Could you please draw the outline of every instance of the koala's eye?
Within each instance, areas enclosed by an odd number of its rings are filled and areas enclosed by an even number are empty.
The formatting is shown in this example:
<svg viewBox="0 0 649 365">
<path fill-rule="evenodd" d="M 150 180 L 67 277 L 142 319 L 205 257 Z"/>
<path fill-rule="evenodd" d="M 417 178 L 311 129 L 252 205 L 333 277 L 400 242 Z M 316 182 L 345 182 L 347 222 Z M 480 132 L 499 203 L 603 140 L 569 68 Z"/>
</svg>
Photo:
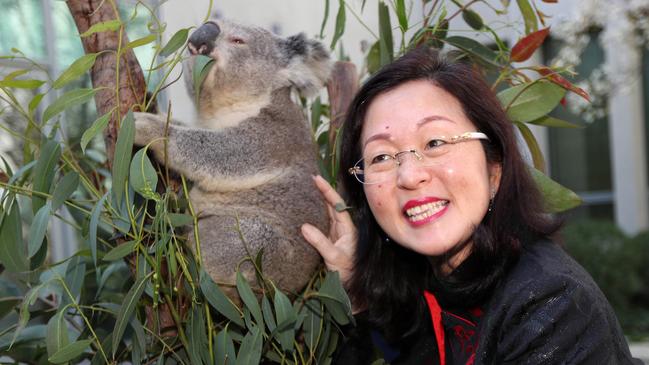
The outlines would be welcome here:
<svg viewBox="0 0 649 365">
<path fill-rule="evenodd" d="M 235 44 L 242 45 L 246 43 L 242 38 L 235 37 L 231 37 L 233 38 L 230 38 L 230 42 Z"/>
</svg>

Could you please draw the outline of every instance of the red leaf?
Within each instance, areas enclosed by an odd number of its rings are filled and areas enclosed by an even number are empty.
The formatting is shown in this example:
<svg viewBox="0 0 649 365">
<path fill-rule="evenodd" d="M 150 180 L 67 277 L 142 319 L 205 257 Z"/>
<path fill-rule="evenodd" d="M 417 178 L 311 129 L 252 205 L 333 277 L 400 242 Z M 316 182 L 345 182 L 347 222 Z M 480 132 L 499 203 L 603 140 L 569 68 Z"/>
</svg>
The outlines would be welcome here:
<svg viewBox="0 0 649 365">
<path fill-rule="evenodd" d="M 548 3 L 558 3 L 558 0 L 542 0 L 543 2 Z"/>
<path fill-rule="evenodd" d="M 565 107 L 567 104 L 566 98 L 564 97 L 560 100 L 560 104 Z"/>
<path fill-rule="evenodd" d="M 549 27 L 533 32 L 522 38 L 521 38 L 511 50 L 511 55 L 510 59 L 514 62 L 521 62 L 526 60 L 530 58 L 534 52 L 543 42 L 549 33 Z"/>
<path fill-rule="evenodd" d="M 583 89 L 576 86 L 550 68 L 544 66 L 535 67 L 535 70 L 552 82 L 580 96 L 589 102 L 591 101 L 589 96 L 587 92 Z"/>
</svg>

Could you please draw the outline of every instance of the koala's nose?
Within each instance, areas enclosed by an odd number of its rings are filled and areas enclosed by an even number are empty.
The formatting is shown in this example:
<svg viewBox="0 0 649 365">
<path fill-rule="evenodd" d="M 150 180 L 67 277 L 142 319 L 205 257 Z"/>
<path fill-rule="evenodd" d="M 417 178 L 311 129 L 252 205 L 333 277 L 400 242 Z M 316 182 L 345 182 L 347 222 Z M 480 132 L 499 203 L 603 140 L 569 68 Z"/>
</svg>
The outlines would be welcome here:
<svg viewBox="0 0 649 365">
<path fill-rule="evenodd" d="M 190 53 L 194 55 L 199 54 L 208 55 L 213 50 L 214 46 L 214 42 L 220 33 L 221 30 L 217 24 L 213 22 L 207 22 L 194 31 L 188 40 Z"/>
</svg>

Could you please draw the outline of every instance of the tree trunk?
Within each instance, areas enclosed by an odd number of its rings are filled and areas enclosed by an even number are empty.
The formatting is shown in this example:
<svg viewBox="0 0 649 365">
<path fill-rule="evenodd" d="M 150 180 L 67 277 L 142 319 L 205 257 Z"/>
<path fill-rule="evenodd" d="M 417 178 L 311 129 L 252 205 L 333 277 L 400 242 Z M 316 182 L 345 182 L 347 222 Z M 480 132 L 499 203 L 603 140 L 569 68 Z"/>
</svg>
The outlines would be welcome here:
<svg viewBox="0 0 649 365">
<path fill-rule="evenodd" d="M 91 72 L 92 83 L 94 88 L 102 87 L 95 95 L 95 99 L 98 115 L 102 115 L 115 109 L 117 113 L 113 113 L 104 134 L 109 167 L 112 166 L 115 144 L 121 120 L 130 109 L 140 111 L 138 104 L 142 104 L 146 94 L 146 87 L 143 73 L 132 49 L 123 52 L 119 61 L 119 69 L 117 65 L 117 50 L 120 44 L 122 48 L 129 42 L 123 27 L 116 31 L 106 31 L 97 33 L 81 38 L 85 53 L 95 53 L 103 51 L 97 58 Z M 118 14 L 113 6 L 116 2 L 101 0 L 68 0 L 67 4 L 80 34 L 88 30 L 92 25 L 102 22 L 118 19 Z"/>
</svg>

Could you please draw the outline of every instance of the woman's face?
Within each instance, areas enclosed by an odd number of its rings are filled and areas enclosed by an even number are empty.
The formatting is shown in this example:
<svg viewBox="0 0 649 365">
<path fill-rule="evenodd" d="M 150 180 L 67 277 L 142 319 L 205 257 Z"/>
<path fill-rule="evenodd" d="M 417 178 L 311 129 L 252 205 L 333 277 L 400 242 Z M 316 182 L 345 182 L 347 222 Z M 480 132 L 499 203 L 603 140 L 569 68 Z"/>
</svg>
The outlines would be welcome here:
<svg viewBox="0 0 649 365">
<path fill-rule="evenodd" d="M 479 140 L 471 140 L 454 144 L 431 143 L 435 138 L 456 136 L 468 132 L 477 132 L 476 128 L 465 115 L 458 100 L 446 91 L 425 80 L 408 82 L 376 97 L 368 108 L 361 137 L 363 157 L 367 159 L 383 154 L 394 155 L 401 151 L 415 149 L 420 153 L 427 149 L 436 148 L 435 157 L 433 166 L 426 166 L 418 161 L 413 153 L 400 154 L 400 164 L 390 178 L 380 183 L 363 186 L 370 207 L 376 220 L 389 237 L 403 246 L 424 255 L 437 256 L 470 239 L 475 228 L 481 221 L 487 212 L 491 196 L 498 188 L 501 172 L 500 164 L 488 164 L 484 150 Z M 448 263 L 451 269 L 459 264 L 470 251 L 470 243 Z"/>
</svg>

